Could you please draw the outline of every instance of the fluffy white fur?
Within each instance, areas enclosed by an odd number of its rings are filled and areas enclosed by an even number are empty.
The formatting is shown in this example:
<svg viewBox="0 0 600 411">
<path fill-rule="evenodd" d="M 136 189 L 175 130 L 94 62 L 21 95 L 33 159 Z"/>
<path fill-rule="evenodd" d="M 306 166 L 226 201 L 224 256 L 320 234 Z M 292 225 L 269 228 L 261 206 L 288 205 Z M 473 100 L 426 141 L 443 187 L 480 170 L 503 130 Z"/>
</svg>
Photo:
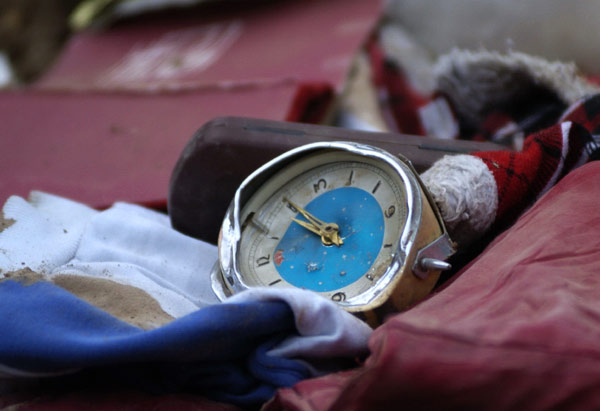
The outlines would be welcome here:
<svg viewBox="0 0 600 411">
<path fill-rule="evenodd" d="M 439 160 L 421 175 L 422 180 L 436 202 L 439 208 L 451 238 L 459 244 L 459 248 L 465 246 L 482 235 L 491 225 L 495 218 L 498 205 L 497 185 L 492 173 L 481 159 L 470 155 L 457 155 L 455 156 L 446 156 Z"/>
<path fill-rule="evenodd" d="M 542 87 L 552 91 L 565 105 L 569 105 L 589 94 L 598 92 L 598 88 L 579 75 L 575 65 L 559 62 L 551 62 L 544 59 L 516 52 L 505 54 L 483 50 L 473 51 L 456 49 L 439 58 L 433 69 L 438 89 L 451 98 L 455 109 L 461 117 L 477 124 L 483 115 L 493 108 L 501 106 L 526 96 L 532 87 Z"/>
</svg>

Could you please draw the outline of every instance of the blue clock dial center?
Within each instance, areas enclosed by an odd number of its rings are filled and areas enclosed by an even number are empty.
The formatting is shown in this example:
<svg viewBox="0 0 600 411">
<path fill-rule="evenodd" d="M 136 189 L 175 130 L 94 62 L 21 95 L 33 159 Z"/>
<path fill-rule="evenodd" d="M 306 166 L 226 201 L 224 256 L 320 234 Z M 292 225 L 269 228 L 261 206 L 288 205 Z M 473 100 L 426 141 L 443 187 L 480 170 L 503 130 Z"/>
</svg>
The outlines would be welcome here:
<svg viewBox="0 0 600 411">
<path fill-rule="evenodd" d="M 283 279 L 294 286 L 320 292 L 326 292 L 336 290 L 352 284 L 366 274 L 376 260 L 383 243 L 385 224 L 382 209 L 371 193 L 356 187 L 343 187 L 328 191 L 315 198 L 304 208 L 319 219 L 328 223 L 336 223 L 339 227 L 339 233 L 344 243 L 339 247 L 334 245 L 324 246 L 320 237 L 293 221 L 275 248 L 273 261 L 277 270 Z M 307 221 L 299 212 L 295 218 Z"/>
</svg>

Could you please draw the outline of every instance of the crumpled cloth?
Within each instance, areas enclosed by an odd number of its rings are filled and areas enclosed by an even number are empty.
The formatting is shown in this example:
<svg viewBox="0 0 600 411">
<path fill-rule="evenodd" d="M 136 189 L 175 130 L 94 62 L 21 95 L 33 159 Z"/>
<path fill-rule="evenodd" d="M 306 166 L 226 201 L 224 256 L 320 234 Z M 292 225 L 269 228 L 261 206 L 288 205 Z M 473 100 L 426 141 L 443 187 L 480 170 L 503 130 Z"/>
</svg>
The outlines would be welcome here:
<svg viewBox="0 0 600 411">
<path fill-rule="evenodd" d="M 430 51 L 423 48 L 419 41 L 395 25 L 384 25 L 367 45 L 365 51 L 369 60 L 373 86 L 378 97 L 378 107 L 387 130 L 447 139 L 462 139 L 482 141 L 492 141 L 520 151 L 525 137 L 557 123 L 568 108 L 585 99 L 600 92 L 600 87 L 582 75 L 574 64 L 547 60 L 543 58 L 513 51 L 502 53 L 482 49 L 476 50 L 453 49 L 433 60 L 429 59 Z"/>
<path fill-rule="evenodd" d="M 589 410 L 600 409 L 600 278 L 598 269 L 600 260 L 600 210 L 597 203 L 600 193 L 600 162 L 592 162 L 575 170 L 565 177 L 444 288 L 411 310 L 393 316 L 373 333 L 369 343 L 372 352 L 362 367 L 346 372 L 303 381 L 293 387 L 281 389 L 266 410 L 358 410 L 403 408 L 425 410 L 552 410 L 556 409 Z"/>
<path fill-rule="evenodd" d="M 218 303 L 210 288 L 209 271 L 216 258 L 216 247 L 173 231 L 166 215 L 134 205 L 121 203 L 100 212 L 75 202 L 45 193 L 33 192 L 29 201 L 12 196 L 3 207 L 3 222 L 0 240 L 0 376 L 12 378 L 54 376 L 86 369 L 117 367 L 114 377 L 144 386 L 144 376 L 135 375 L 135 367 L 153 365 L 157 371 L 147 385 L 164 392 L 189 389 L 213 399 L 251 407 L 269 399 L 278 387 L 290 386 L 304 378 L 339 369 L 365 353 L 371 329 L 364 323 L 317 294 L 299 289 L 280 290 L 260 289 L 236 295 L 224 303 Z M 94 281 L 100 279 L 141 290 L 157 302 L 164 315 L 160 322 L 147 324 L 146 330 L 130 324 L 87 302 L 52 282 L 66 277 Z"/>
<path fill-rule="evenodd" d="M 382 114 L 390 130 L 449 139 L 491 140 L 516 150 L 490 156 L 487 168 L 505 174 L 494 180 L 519 179 L 518 184 L 501 184 L 514 191 L 515 200 L 503 203 L 506 219 L 500 228 L 505 229 L 479 256 L 430 297 L 410 310 L 389 317 L 373 334 L 369 342 L 371 353 L 361 368 L 300 382 L 292 388 L 282 388 L 264 410 L 315 410 L 422 409 L 501 410 L 600 409 L 600 368 L 599 357 L 600 318 L 598 265 L 600 259 L 599 162 L 582 163 L 600 159 L 600 90 L 577 74 L 574 66 L 511 52 L 506 54 L 454 50 L 431 66 L 431 89 L 417 88 L 414 80 L 423 67 L 411 70 L 413 60 L 405 53 L 395 60 L 374 42 L 366 46 Z M 532 156 L 516 168 L 520 151 L 527 151 L 532 141 L 549 132 L 561 137 L 561 145 L 542 145 L 538 158 L 552 156 L 555 164 L 536 163 Z M 524 178 L 523 168 L 531 167 L 535 178 Z M 492 238 L 486 238 L 473 247 L 478 251 Z M 508 160 L 504 169 L 498 156 Z M 585 138 L 574 138 L 572 131 Z M 499 189 L 498 197 L 508 194 Z M 552 177 L 538 178 L 546 172 Z"/>
</svg>

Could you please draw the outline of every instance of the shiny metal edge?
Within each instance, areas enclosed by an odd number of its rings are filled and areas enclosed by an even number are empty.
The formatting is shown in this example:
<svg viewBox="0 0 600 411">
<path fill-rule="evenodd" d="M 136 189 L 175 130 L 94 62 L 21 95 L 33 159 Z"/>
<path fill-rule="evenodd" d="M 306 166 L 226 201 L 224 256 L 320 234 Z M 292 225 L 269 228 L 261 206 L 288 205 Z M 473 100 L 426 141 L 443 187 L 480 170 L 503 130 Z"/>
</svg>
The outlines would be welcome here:
<svg viewBox="0 0 600 411">
<path fill-rule="evenodd" d="M 211 287 L 214 293 L 221 302 L 230 296 L 230 294 L 227 288 L 223 282 L 223 276 L 220 265 L 217 260 L 210 271 Z"/>
<path fill-rule="evenodd" d="M 239 269 L 238 254 L 241 237 L 240 213 L 245 203 L 260 185 L 283 168 L 304 156 L 320 150 L 340 150 L 384 161 L 401 177 L 406 189 L 408 216 L 402 232 L 398 248 L 390 265 L 386 271 L 369 290 L 360 295 L 338 303 L 341 307 L 350 308 L 367 305 L 377 299 L 387 288 L 394 278 L 395 274 L 401 271 L 407 262 L 406 257 L 410 255 L 418 232 L 422 211 L 421 184 L 409 160 L 401 156 L 396 156 L 376 147 L 352 142 L 318 142 L 301 146 L 286 152 L 261 166 L 247 177 L 241 184 L 226 212 L 222 227 L 218 253 L 219 258 L 211 274 L 213 288 L 219 299 L 223 300 L 229 295 L 252 288 L 244 282 Z M 221 278 L 219 277 L 215 267 L 220 267 Z"/>
</svg>

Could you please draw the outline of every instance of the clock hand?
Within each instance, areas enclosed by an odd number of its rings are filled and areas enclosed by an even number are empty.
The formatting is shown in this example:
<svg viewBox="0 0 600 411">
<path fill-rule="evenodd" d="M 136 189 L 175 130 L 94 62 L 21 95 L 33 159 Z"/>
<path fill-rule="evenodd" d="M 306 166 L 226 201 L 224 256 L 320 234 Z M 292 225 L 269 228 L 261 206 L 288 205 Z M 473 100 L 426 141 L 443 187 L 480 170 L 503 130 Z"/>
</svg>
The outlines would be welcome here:
<svg viewBox="0 0 600 411">
<path fill-rule="evenodd" d="M 339 226 L 335 223 L 330 223 L 325 226 L 321 232 L 321 238 L 324 245 L 329 245 L 334 244 L 338 247 L 343 244 L 343 240 L 339 235 Z"/>
<path fill-rule="evenodd" d="M 292 218 L 292 222 L 293 221 L 312 232 L 320 236 L 321 236 L 321 230 L 316 226 L 311 223 L 307 222 L 294 218 Z"/>
<path fill-rule="evenodd" d="M 297 210 L 312 224 L 320 229 L 327 225 L 328 224 L 320 220 L 290 200 L 284 197 L 284 201 L 288 202 L 291 206 Z"/>
<path fill-rule="evenodd" d="M 285 197 L 284 200 L 301 213 L 310 222 L 306 223 L 294 218 L 292 220 L 316 234 L 321 236 L 322 243 L 325 245 L 330 245 L 334 244 L 337 246 L 343 245 L 343 241 L 339 234 L 339 226 L 335 223 L 325 223 L 314 216 Z"/>
<path fill-rule="evenodd" d="M 317 227 L 311 223 L 296 219 L 297 218 L 292 218 L 293 221 L 297 223 L 303 227 L 316 234 L 321 236 L 322 243 L 328 246 L 334 244 L 338 246 L 342 245 L 343 241 L 338 232 L 339 228 L 335 223 L 328 224 L 321 229 Z"/>
</svg>

